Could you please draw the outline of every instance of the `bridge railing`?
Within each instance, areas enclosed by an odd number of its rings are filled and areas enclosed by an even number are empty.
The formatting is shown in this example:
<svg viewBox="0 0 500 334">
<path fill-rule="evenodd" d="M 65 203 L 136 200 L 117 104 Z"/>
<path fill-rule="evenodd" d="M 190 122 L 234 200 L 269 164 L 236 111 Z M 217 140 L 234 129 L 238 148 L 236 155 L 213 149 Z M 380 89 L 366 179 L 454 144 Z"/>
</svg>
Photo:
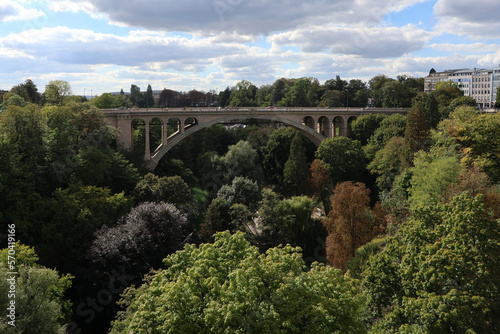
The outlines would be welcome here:
<svg viewBox="0 0 500 334">
<path fill-rule="evenodd" d="M 280 107 L 273 108 L 251 107 L 234 107 L 230 108 L 228 107 L 224 108 L 208 107 L 188 107 L 184 108 L 136 108 L 114 109 L 99 109 L 104 113 L 110 113 L 115 114 L 136 112 L 145 113 L 182 113 L 205 112 L 219 112 L 223 113 L 248 112 L 296 112 L 350 112 L 383 113 L 388 113 L 407 112 L 409 108 L 331 108 L 309 107 Z"/>
</svg>

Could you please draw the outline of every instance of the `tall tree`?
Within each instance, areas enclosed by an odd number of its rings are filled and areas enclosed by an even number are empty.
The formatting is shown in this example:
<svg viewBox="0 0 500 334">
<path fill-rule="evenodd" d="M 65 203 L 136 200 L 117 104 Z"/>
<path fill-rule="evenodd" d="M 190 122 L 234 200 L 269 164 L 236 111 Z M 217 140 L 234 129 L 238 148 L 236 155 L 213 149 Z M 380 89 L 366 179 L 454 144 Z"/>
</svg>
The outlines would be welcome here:
<svg viewBox="0 0 500 334">
<path fill-rule="evenodd" d="M 430 128 L 436 128 L 436 127 L 441 119 L 441 115 L 439 111 L 439 104 L 434 94 L 430 93 L 427 97 L 425 108 L 427 110 Z"/>
<path fill-rule="evenodd" d="M 133 84 L 132 83 L 130 90 L 130 100 L 133 106 L 138 106 L 142 99 L 140 88 L 137 85 Z"/>
<path fill-rule="evenodd" d="M 148 85 L 147 88 L 145 95 L 145 107 L 148 108 L 153 107 L 155 103 L 154 101 L 154 97 L 153 92 L 151 85 Z"/>
<path fill-rule="evenodd" d="M 392 137 L 387 143 L 382 150 L 377 151 L 374 158 L 367 167 L 371 173 L 377 175 L 376 184 L 379 190 L 387 192 L 391 190 L 395 177 L 402 172 L 405 149 L 404 141 L 402 137 Z"/>
<path fill-rule="evenodd" d="M 45 95 L 47 102 L 47 104 L 60 106 L 63 105 L 65 97 L 71 96 L 71 88 L 69 83 L 65 81 L 59 80 L 53 80 L 48 83 L 45 88 Z"/>
<path fill-rule="evenodd" d="M 384 97 L 383 87 L 385 83 L 390 82 L 395 80 L 384 75 L 378 75 L 370 79 L 368 83 L 372 93 L 372 97 L 375 101 L 375 106 L 380 107 L 383 105 Z"/>
<path fill-rule="evenodd" d="M 308 188 L 311 193 L 323 203 L 326 213 L 330 212 L 330 204 L 329 199 L 331 191 L 332 186 L 330 178 L 330 173 L 328 167 L 324 162 L 319 159 L 315 159 L 311 164 L 310 169 L 310 177 L 308 181 Z"/>
<path fill-rule="evenodd" d="M 430 124 L 429 115 L 422 101 L 416 100 L 407 115 L 407 124 L 404 137 L 407 148 L 407 161 L 411 164 L 413 159 L 413 155 L 420 150 L 428 148 L 430 144 Z"/>
<path fill-rule="evenodd" d="M 269 139 L 263 152 L 264 156 L 263 163 L 263 167 L 268 180 L 275 184 L 282 184 L 283 180 L 283 173 L 285 165 L 289 157 L 291 143 L 298 131 L 289 127 L 282 127 L 270 134 Z"/>
<path fill-rule="evenodd" d="M 306 187 L 309 174 L 306 153 L 302 138 L 300 134 L 296 134 L 291 144 L 289 157 L 285 165 L 283 173 L 283 184 L 284 192 L 290 195 L 300 195 L 304 193 Z"/>
<path fill-rule="evenodd" d="M 229 87 L 227 87 L 224 91 L 220 92 L 219 95 L 218 103 L 219 107 L 225 107 L 228 105 L 229 99 L 231 95 L 231 91 Z"/>
<path fill-rule="evenodd" d="M 256 99 L 255 101 L 257 87 L 250 82 L 245 80 L 241 80 L 232 91 L 228 104 L 229 107 L 236 107 L 253 106 L 257 105 Z"/>
<path fill-rule="evenodd" d="M 23 85 L 29 97 L 29 102 L 36 104 L 40 104 L 41 102 L 41 95 L 38 91 L 38 89 L 34 82 L 30 79 L 26 79 Z"/>
<path fill-rule="evenodd" d="M 326 240 L 327 248 L 327 261 L 335 267 L 345 271 L 347 263 L 354 255 L 356 249 L 368 242 L 376 235 L 384 231 L 383 219 L 370 211 L 370 191 L 363 183 L 344 182 L 337 185 L 334 190 L 334 194 L 331 199 L 332 209 L 327 218 L 323 223 L 328 232 L 328 236 Z"/>
</svg>

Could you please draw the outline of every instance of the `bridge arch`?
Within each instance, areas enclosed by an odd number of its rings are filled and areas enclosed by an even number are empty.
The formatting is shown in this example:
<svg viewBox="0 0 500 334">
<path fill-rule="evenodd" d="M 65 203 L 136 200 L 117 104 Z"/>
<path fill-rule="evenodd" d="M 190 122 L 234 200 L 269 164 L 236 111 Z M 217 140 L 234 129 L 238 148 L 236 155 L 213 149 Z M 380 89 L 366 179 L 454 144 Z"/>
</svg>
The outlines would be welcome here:
<svg viewBox="0 0 500 334">
<path fill-rule="evenodd" d="M 318 130 L 320 134 L 327 138 L 332 136 L 332 124 L 327 116 L 323 116 L 318 119 Z"/>
<path fill-rule="evenodd" d="M 155 153 L 150 160 L 146 162 L 146 168 L 151 171 L 155 169 L 159 162 L 168 151 L 180 142 L 196 132 L 216 124 L 238 121 L 242 122 L 248 119 L 257 119 L 275 121 L 285 124 L 296 129 L 310 140 L 317 146 L 326 138 L 313 129 L 306 125 L 277 116 L 269 115 L 253 115 L 243 114 L 239 115 L 228 116 L 214 119 L 195 126 L 189 126 L 185 131 L 178 133 L 167 141 L 166 145 L 162 145 Z"/>
<path fill-rule="evenodd" d="M 136 117 L 131 120 L 130 124 L 131 132 L 131 137 L 130 142 L 131 140 L 132 147 L 137 148 L 138 143 L 145 143 L 145 137 L 146 121 L 144 118 L 140 117 Z M 136 131 L 139 130 L 141 131 Z"/>
<path fill-rule="evenodd" d="M 314 130 L 315 127 L 314 120 L 311 116 L 305 116 L 303 119 L 302 124 Z"/>
</svg>

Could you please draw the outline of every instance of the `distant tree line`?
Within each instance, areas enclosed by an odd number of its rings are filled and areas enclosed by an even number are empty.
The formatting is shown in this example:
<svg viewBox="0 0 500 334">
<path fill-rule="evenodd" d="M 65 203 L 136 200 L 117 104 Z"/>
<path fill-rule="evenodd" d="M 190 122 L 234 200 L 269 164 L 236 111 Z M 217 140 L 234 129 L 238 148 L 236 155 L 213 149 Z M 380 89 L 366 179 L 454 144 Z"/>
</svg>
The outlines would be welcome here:
<svg viewBox="0 0 500 334">
<path fill-rule="evenodd" d="M 281 107 L 321 107 L 325 108 L 342 107 L 400 107 L 409 108 L 413 98 L 424 89 L 424 79 L 411 77 L 407 75 L 399 75 L 395 80 L 384 75 L 378 75 L 366 82 L 357 79 L 343 80 L 338 76 L 334 79 L 327 80 L 324 84 L 320 84 L 318 79 L 310 77 L 288 79 L 284 78 L 278 79 L 272 84 L 263 85 L 258 87 L 246 80 L 242 80 L 235 85 L 217 93 L 214 89 L 207 92 L 194 89 L 187 92 L 165 89 L 155 92 L 149 84 L 144 92 L 139 86 L 132 84 L 129 90 L 126 94 L 122 88 L 118 94 L 105 93 L 92 97 L 92 103 L 97 107 L 102 109 L 126 107 L 150 108 L 155 107 L 264 107 L 272 106 Z M 86 101 L 87 97 L 73 96 L 69 84 L 60 80 L 55 80 L 46 85 L 45 92 L 41 94 L 32 80 L 28 79 L 23 83 L 13 87 L 7 92 L 0 92 L 0 99 L 4 106 L 11 105 L 23 106 L 29 103 L 57 105 L 62 105 L 64 101 L 72 100 L 80 102 Z"/>
</svg>

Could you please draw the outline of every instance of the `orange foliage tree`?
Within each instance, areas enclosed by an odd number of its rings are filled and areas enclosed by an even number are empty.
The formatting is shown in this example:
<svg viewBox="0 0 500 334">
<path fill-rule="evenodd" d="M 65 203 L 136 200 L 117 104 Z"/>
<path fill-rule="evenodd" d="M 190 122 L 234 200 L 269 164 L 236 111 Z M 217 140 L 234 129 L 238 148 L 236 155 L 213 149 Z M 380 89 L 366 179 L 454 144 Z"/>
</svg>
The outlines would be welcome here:
<svg viewBox="0 0 500 334">
<path fill-rule="evenodd" d="M 370 190 L 362 183 L 347 182 L 339 183 L 334 190 L 334 194 L 331 198 L 332 209 L 323 223 L 328 232 L 328 236 L 326 240 L 327 250 L 327 259 L 328 263 L 339 269 L 346 270 L 347 262 L 354 256 L 356 249 L 370 241 L 373 237 L 382 233 L 385 231 L 385 226 L 384 213 L 380 205 L 376 205 L 373 209 L 370 209 Z"/>
</svg>

